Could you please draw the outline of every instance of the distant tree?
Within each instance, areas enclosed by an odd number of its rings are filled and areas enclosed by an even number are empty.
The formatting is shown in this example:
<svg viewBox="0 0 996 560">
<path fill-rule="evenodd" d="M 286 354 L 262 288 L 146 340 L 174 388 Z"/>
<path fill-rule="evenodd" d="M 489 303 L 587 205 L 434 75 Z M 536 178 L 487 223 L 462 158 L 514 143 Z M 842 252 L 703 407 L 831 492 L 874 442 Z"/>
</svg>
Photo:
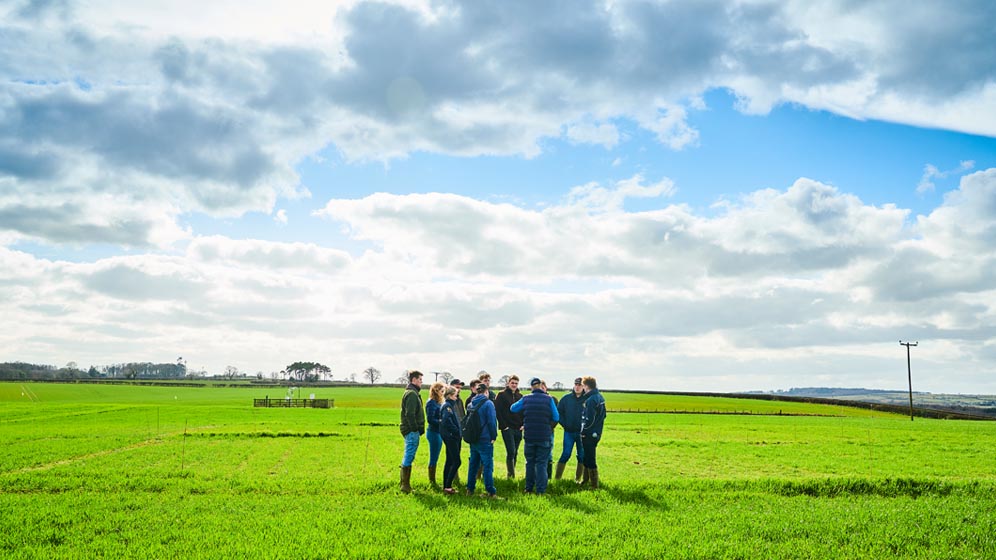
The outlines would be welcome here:
<svg viewBox="0 0 996 560">
<path fill-rule="evenodd" d="M 444 371 L 439 374 L 439 378 L 444 384 L 448 385 L 454 379 L 454 375 L 448 371 Z"/>
<path fill-rule="evenodd" d="M 306 381 L 318 381 L 320 377 L 326 376 L 331 379 L 331 368 L 320 363 L 314 362 L 294 362 L 286 367 L 284 371 L 293 378 Z"/>
<path fill-rule="evenodd" d="M 369 380 L 369 383 L 372 384 L 376 383 L 382 376 L 381 372 L 376 368 L 371 366 L 363 371 L 363 375 L 364 379 Z"/>
<path fill-rule="evenodd" d="M 564 386 L 562 382 L 558 381 L 553 384 L 552 388 L 555 390 L 563 390 Z"/>
<path fill-rule="evenodd" d="M 70 370 L 77 370 L 79 369 L 76 362 L 75 361 L 71 361 L 66 364 L 65 369 Z"/>
<path fill-rule="evenodd" d="M 351 373 L 349 377 L 349 382 L 354 383 L 356 383 L 356 373 Z"/>
<path fill-rule="evenodd" d="M 87 373 L 87 376 L 93 378 L 99 377 L 100 375 L 99 371 L 93 366 L 91 365 Z"/>
<path fill-rule="evenodd" d="M 394 381 L 399 384 L 406 385 L 410 382 L 409 381 L 407 374 L 402 374 Z"/>
<path fill-rule="evenodd" d="M 497 384 L 500 386 L 506 387 L 510 377 L 509 375 L 503 375 L 503 376 L 499 378 Z"/>
<path fill-rule="evenodd" d="M 224 372 L 224 376 L 229 379 L 232 379 L 238 375 L 239 371 L 237 367 L 229 365 L 225 368 Z"/>
</svg>

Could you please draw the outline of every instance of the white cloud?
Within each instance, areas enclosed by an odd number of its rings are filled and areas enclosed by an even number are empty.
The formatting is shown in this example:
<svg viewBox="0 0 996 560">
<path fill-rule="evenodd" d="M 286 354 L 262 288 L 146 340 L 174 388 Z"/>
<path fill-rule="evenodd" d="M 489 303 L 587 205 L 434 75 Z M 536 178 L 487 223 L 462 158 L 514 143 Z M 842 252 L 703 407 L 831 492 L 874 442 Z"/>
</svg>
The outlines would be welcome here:
<svg viewBox="0 0 996 560">
<path fill-rule="evenodd" d="M 986 2 L 946 5 L 882 2 L 855 8 L 845 3 L 760 4 L 731 2 L 583 3 L 561 11 L 517 4 L 353 3 L 292 3 L 277 10 L 265 2 L 199 5 L 197 22 L 190 22 L 181 3 L 97 2 L 7 3 L 0 28 L 0 176 L 16 191 L 78 196 L 122 195 L 161 210 L 123 237 L 102 230 L 98 223 L 114 221 L 115 215 L 93 216 L 72 235 L 81 242 L 130 238 L 134 244 L 169 244 L 184 237 L 171 222 L 187 211 L 232 216 L 252 210 L 270 213 L 279 198 L 303 196 L 293 165 L 330 144 L 349 160 L 385 160 L 420 151 L 458 155 L 515 154 L 532 157 L 540 153 L 543 139 L 565 136 L 572 141 L 613 147 L 626 141 L 613 122 L 630 121 L 655 134 L 662 144 L 677 151 L 697 145 L 700 133 L 688 123 L 688 110 L 702 110 L 702 94 L 712 88 L 731 88 L 746 112 L 763 113 L 779 103 L 795 103 L 845 114 L 996 136 L 996 68 L 986 48 L 996 40 L 993 11 Z M 40 201 L 31 206 L 6 205 L 0 211 L 52 214 L 55 201 Z M 44 228 L 25 232 L 14 230 L 58 242 L 66 234 Z"/>
<path fill-rule="evenodd" d="M 852 194 L 803 178 L 781 191 L 758 191 L 705 216 L 662 201 L 673 186 L 667 179 L 649 184 L 639 176 L 605 187 L 589 185 L 548 209 L 534 210 L 443 194 L 403 195 L 375 194 L 357 200 L 330 200 L 321 214 L 346 226 L 350 235 L 372 245 L 359 257 L 311 244 L 195 237 L 183 255 L 135 255 L 79 264 L 45 260 L 0 247 L 0 359 L 92 363 L 137 359 L 123 348 L 159 348 L 165 361 L 181 355 L 216 372 L 231 363 L 245 370 L 275 371 L 294 358 L 329 360 L 338 376 L 374 365 L 387 372 L 412 367 L 453 371 L 541 371 L 551 379 L 568 379 L 580 371 L 596 373 L 606 385 L 707 390 L 779 388 L 803 384 L 850 384 L 893 388 L 897 384 L 884 371 L 897 359 L 893 340 L 911 338 L 924 342 L 918 357 L 921 387 L 927 390 L 994 390 L 990 354 L 996 331 L 996 256 L 991 232 L 996 231 L 996 169 L 968 174 L 939 208 L 908 225 L 905 210 L 867 205 Z M 624 212 L 619 201 L 633 195 L 661 199 L 659 210 Z"/>
<path fill-rule="evenodd" d="M 946 171 L 941 171 L 935 166 L 931 164 L 926 164 L 924 170 L 923 176 L 917 186 L 916 192 L 922 194 L 928 192 L 933 192 L 935 188 L 934 179 L 943 179 L 953 174 L 966 172 L 970 170 L 974 167 L 974 161 L 969 160 L 965 161 L 961 161 L 958 167 L 954 169 Z"/>
<path fill-rule="evenodd" d="M 601 145 L 606 148 L 611 148 L 617 145 L 620 140 L 620 134 L 616 127 L 610 123 L 581 122 L 572 124 L 567 127 L 566 135 L 569 140 L 575 143 L 582 144 L 590 144 Z"/>
<path fill-rule="evenodd" d="M 258 210 L 292 231 L 281 200 L 308 196 L 294 169 L 300 160 L 328 147 L 349 162 L 400 158 L 414 152 L 538 156 L 549 137 L 615 148 L 629 140 L 619 129 L 640 126 L 670 150 L 692 149 L 702 139 L 690 120 L 711 88 L 729 88 L 745 112 L 762 114 L 785 102 L 862 119 L 871 118 L 996 136 L 996 65 L 988 47 L 996 41 L 991 4 L 870 3 L 592 2 L 555 10 L 522 3 L 291 3 L 279 9 L 256 1 L 206 5 L 170 4 L 101 2 L 16 2 L 0 8 L 0 359 L 93 363 L 188 356 L 193 348 L 214 372 L 231 363 L 249 371 L 280 369 L 288 358 L 329 360 L 340 374 L 365 367 L 548 372 L 567 379 L 584 369 L 605 376 L 610 386 L 704 389 L 783 387 L 795 384 L 801 369 L 859 385 L 890 386 L 891 351 L 878 341 L 920 337 L 925 385 L 993 387 L 996 170 L 967 173 L 939 207 L 922 217 L 891 205 L 871 206 L 842 188 L 807 179 L 724 202 L 707 212 L 665 202 L 677 189 L 668 178 L 594 182 L 577 186 L 559 203 L 537 210 L 450 194 L 374 195 L 330 200 L 321 212 L 363 248 L 351 254 L 319 245 L 203 236 L 182 224 L 192 215 L 235 216 Z M 22 241 L 74 246 L 91 243 L 160 248 L 165 254 L 136 254 L 81 263 L 48 260 L 7 248 Z M 969 172 L 967 161 L 955 170 L 927 166 L 918 190 L 930 191 L 935 180 Z M 135 347 L 154 348 L 163 357 L 128 355 Z"/>
</svg>

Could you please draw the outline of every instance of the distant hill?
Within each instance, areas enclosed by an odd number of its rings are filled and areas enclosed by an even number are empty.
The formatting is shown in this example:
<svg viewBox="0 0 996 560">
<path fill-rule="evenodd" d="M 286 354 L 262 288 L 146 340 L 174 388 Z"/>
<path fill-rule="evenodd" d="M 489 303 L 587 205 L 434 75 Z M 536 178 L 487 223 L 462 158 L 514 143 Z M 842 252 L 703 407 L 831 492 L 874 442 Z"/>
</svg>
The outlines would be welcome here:
<svg viewBox="0 0 996 560">
<path fill-rule="evenodd" d="M 852 401 L 901 406 L 909 404 L 909 391 L 851 388 L 808 387 L 810 388 L 794 388 L 784 391 L 765 392 L 764 394 L 792 397 L 817 398 L 847 401 Z M 984 416 L 996 418 L 996 396 L 984 395 L 943 394 L 913 391 L 913 404 L 915 408 L 946 411 L 964 414 Z"/>
</svg>

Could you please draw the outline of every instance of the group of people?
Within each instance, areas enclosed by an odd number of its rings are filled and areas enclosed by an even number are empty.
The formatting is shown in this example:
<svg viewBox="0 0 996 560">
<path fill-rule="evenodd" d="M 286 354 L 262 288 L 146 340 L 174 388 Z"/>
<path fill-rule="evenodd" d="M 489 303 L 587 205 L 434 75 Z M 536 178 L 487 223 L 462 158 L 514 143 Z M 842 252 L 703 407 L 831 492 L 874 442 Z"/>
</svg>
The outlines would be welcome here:
<svg viewBox="0 0 996 560">
<path fill-rule="evenodd" d="M 456 494 L 454 483 L 460 484 L 459 470 L 463 443 L 468 442 L 470 450 L 465 493 L 473 495 L 480 477 L 489 498 L 499 499 L 494 482 L 494 445 L 500 432 L 505 451 L 507 478 L 515 478 L 520 446 L 525 458 L 525 493 L 545 494 L 550 477 L 561 479 L 573 452 L 577 458 L 575 483 L 596 489 L 600 486 L 596 458 L 597 446 L 601 439 L 606 413 L 605 399 L 598 390 L 596 379 L 590 376 L 575 378 L 573 390 L 558 400 L 548 393 L 546 383 L 538 377 L 530 378 L 528 394 L 519 391 L 519 377 L 510 375 L 503 390 L 497 394 L 491 390 L 491 376 L 485 372 L 469 383 L 470 396 L 462 400 L 463 382 L 455 378 L 447 385 L 437 381 L 429 388 L 429 400 L 423 404 L 421 393 L 423 374 L 417 370 L 408 373 L 409 382 L 401 401 L 401 430 L 405 443 L 400 475 L 401 492 L 410 493 L 412 467 L 423 433 L 429 444 L 428 479 L 433 486 L 437 486 L 437 465 L 442 449 L 446 452 L 442 479 L 443 493 Z M 554 472 L 553 453 L 556 425 L 563 427 L 563 447 Z"/>
</svg>

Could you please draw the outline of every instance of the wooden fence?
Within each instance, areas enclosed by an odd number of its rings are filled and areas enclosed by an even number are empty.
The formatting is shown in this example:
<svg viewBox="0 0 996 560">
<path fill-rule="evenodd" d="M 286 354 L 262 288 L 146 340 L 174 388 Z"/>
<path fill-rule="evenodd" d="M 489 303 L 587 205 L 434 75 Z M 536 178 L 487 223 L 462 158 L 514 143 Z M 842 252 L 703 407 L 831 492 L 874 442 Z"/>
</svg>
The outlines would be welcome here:
<svg viewBox="0 0 996 560">
<path fill-rule="evenodd" d="M 322 408 L 326 409 L 334 407 L 334 399 L 295 399 L 291 398 L 277 399 L 272 399 L 266 398 L 264 399 L 254 399 L 253 403 L 253 407 L 279 408 Z"/>
</svg>

